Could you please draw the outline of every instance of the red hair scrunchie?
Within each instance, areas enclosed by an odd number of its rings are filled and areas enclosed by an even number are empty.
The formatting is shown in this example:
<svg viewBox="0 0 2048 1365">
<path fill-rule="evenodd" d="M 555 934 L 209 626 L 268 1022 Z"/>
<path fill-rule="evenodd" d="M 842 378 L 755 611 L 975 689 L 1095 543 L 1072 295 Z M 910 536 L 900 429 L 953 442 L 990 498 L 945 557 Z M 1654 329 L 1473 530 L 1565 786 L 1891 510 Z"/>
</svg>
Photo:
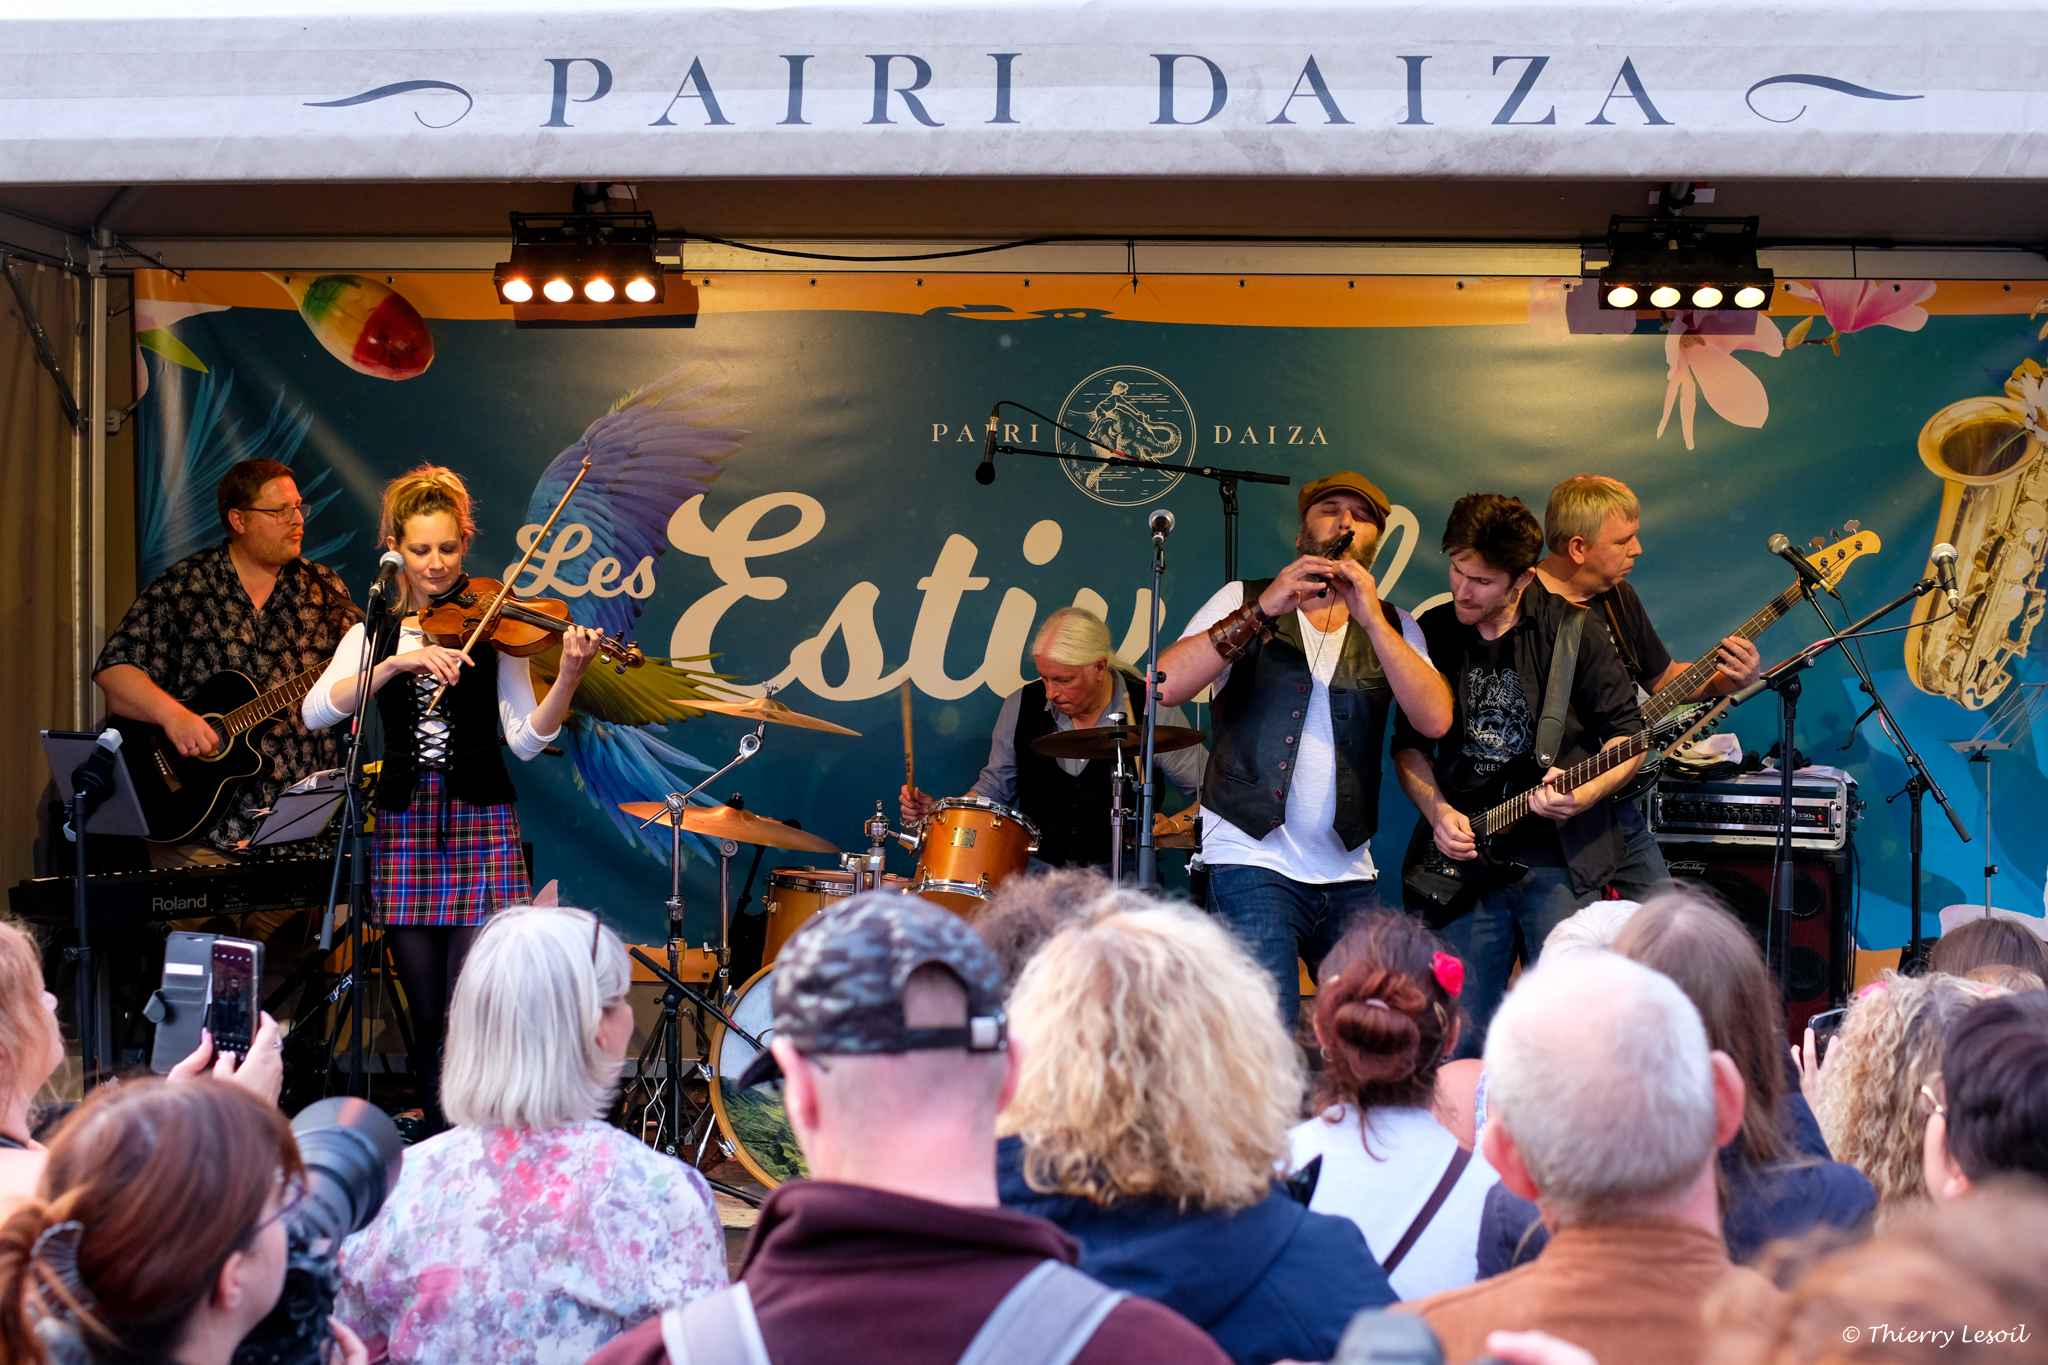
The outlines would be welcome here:
<svg viewBox="0 0 2048 1365">
<path fill-rule="evenodd" d="M 1439 951 L 1432 956 L 1431 971 L 1436 981 L 1449 996 L 1456 998 L 1461 994 L 1465 973 L 1464 963 L 1457 957 L 1447 952 Z"/>
</svg>

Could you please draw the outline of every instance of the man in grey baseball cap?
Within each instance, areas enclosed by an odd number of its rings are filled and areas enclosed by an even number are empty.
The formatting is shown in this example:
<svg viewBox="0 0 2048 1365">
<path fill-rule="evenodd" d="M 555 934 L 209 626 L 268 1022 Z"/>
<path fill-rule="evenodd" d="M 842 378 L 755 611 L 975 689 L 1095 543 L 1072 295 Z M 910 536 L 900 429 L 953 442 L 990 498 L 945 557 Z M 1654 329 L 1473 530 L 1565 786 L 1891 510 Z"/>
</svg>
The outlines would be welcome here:
<svg viewBox="0 0 2048 1365">
<path fill-rule="evenodd" d="M 1000 965 L 978 935 L 959 918 L 915 897 L 878 893 L 859 897 L 840 912 L 816 917 L 785 946 L 777 961 L 772 1003 L 775 1043 L 748 1066 L 737 1083 L 743 1090 L 784 1075 L 784 1057 L 871 1056 L 937 1051 L 989 1054 L 1007 1051 Z M 965 991 L 965 1023 L 911 1021 L 910 982 L 925 969 L 943 970 Z"/>
<path fill-rule="evenodd" d="M 962 919 L 930 903 L 894 892 L 872 892 L 816 916 L 786 944 L 776 962 L 769 1047 L 738 1080 L 744 1088 L 781 1076 L 784 1104 L 810 1175 L 777 1187 L 763 1205 L 735 1285 L 639 1325 L 592 1358 L 591 1365 L 650 1365 L 669 1360 L 796 1365 L 854 1360 L 1041 1365 L 1177 1362 L 1217 1365 L 1227 1359 L 1207 1336 L 1158 1302 L 1114 1293 L 1075 1270 L 1079 1245 L 1048 1222 L 1001 1208 L 996 1185 L 995 1122 L 1017 1076 L 1001 1006 L 1002 973 L 996 958 Z M 1102 1066 L 1105 1059 L 1076 1057 L 1073 1064 Z"/>
</svg>

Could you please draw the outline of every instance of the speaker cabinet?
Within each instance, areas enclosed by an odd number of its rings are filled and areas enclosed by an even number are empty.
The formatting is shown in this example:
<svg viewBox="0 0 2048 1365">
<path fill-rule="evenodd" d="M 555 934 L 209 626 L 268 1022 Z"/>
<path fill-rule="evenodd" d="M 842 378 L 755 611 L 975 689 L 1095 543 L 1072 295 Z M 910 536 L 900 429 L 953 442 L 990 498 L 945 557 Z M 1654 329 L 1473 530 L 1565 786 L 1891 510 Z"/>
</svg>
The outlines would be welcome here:
<svg viewBox="0 0 2048 1365">
<path fill-rule="evenodd" d="M 1845 1000 L 1852 962 L 1848 923 L 1853 901 L 1853 863 L 1849 853 L 1793 848 L 1792 905 L 1785 929 L 1786 961 L 1778 975 L 1784 989 L 1788 1040 L 1799 1040 L 1811 1016 Z M 1730 907 L 1770 955 L 1768 935 L 1771 900 L 1772 849 L 1701 842 L 1665 842 L 1661 845 L 1672 877 L 1706 885 Z"/>
</svg>

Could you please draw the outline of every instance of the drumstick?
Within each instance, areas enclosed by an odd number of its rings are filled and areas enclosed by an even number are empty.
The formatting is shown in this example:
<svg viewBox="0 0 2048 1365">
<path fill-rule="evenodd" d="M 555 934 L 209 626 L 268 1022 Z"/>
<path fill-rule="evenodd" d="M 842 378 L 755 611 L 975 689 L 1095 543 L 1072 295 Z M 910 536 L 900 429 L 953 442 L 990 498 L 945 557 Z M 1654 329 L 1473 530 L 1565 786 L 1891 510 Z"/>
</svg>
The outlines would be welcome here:
<svg viewBox="0 0 2048 1365">
<path fill-rule="evenodd" d="M 915 792 L 916 788 L 914 773 L 914 737 L 912 717 L 912 683 L 907 679 L 901 686 L 901 712 L 903 735 L 905 771 L 905 785 Z"/>
</svg>

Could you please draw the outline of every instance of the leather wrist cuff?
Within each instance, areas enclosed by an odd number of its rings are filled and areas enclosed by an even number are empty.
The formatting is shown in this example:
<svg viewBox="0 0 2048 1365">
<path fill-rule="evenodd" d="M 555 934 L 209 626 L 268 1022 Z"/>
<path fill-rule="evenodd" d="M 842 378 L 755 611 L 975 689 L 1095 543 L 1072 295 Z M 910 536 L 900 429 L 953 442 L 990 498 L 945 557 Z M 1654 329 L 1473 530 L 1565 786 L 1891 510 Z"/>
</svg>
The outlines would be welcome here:
<svg viewBox="0 0 2048 1365">
<path fill-rule="evenodd" d="M 1249 649 L 1253 641 L 1271 635 L 1272 622 L 1255 601 L 1246 604 L 1215 623 L 1206 632 L 1208 640 L 1226 662 L 1234 662 Z"/>
</svg>

